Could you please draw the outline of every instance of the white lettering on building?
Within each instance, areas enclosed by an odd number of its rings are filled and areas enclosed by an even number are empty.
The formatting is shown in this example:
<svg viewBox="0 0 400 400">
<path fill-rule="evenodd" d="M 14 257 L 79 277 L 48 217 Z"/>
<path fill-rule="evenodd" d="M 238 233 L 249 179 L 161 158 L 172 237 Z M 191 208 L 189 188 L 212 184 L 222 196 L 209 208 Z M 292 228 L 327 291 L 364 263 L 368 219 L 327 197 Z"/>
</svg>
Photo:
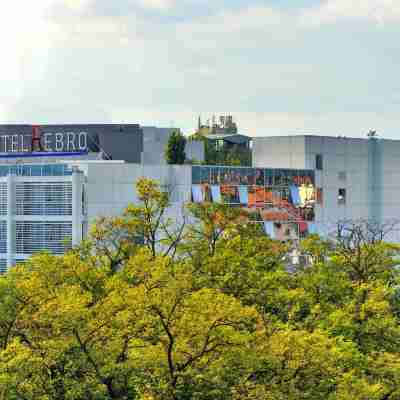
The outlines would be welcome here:
<svg viewBox="0 0 400 400">
<path fill-rule="evenodd" d="M 73 133 L 67 133 L 67 142 L 66 151 L 76 151 L 74 142 L 75 136 L 75 134 Z"/>
<path fill-rule="evenodd" d="M 30 151 L 29 149 L 25 147 L 25 135 L 20 135 L 21 137 L 21 152 L 26 152 Z"/>
<path fill-rule="evenodd" d="M 44 136 L 44 150 L 47 151 L 51 151 L 51 137 L 54 136 L 52 133 L 45 133 Z"/>
<path fill-rule="evenodd" d="M 4 152 L 7 152 L 8 151 L 7 146 L 7 142 L 9 135 L 5 135 L 1 138 L 3 139 L 3 144 Z"/>
<path fill-rule="evenodd" d="M 12 135 L 11 138 L 11 152 L 17 152 L 18 150 L 18 141 L 19 135 Z"/>
<path fill-rule="evenodd" d="M 80 132 L 79 135 L 79 150 L 84 151 L 88 150 L 87 149 L 87 133 L 85 132 Z"/>
<path fill-rule="evenodd" d="M 53 152 L 51 151 L 61 152 L 88 151 L 88 141 L 87 132 L 81 132 L 77 133 L 73 132 L 59 133 L 53 133 L 45 132 L 41 139 L 42 146 L 44 151 Z M 32 136 L 25 134 L 14 134 L 12 135 L 2 135 L 0 138 L 0 152 L 6 153 L 23 152 L 32 152 Z"/>
<path fill-rule="evenodd" d="M 64 148 L 63 141 L 63 134 L 61 133 L 56 133 L 55 136 L 55 150 L 56 152 L 60 152 L 63 151 L 63 146 Z"/>
</svg>

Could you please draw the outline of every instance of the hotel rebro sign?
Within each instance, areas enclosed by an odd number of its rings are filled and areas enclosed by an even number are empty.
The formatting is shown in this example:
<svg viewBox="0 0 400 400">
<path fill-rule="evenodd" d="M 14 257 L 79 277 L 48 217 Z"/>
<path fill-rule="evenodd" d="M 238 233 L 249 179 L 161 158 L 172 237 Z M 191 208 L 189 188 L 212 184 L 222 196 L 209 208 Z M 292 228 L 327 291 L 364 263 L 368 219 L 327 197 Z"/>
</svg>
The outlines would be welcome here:
<svg viewBox="0 0 400 400">
<path fill-rule="evenodd" d="M 58 133 L 40 132 L 40 129 L 36 129 L 33 126 L 32 134 L 15 134 L 9 135 L 5 134 L 0 136 L 0 153 L 17 153 L 41 151 L 46 152 L 73 152 L 88 151 L 88 136 L 87 132 L 66 132 Z"/>
</svg>

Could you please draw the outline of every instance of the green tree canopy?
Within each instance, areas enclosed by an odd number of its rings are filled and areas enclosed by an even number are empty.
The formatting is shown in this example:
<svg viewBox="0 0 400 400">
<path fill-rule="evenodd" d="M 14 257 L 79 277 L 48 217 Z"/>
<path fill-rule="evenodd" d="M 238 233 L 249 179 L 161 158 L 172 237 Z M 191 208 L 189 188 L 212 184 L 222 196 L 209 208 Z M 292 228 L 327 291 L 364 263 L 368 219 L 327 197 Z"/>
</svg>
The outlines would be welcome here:
<svg viewBox="0 0 400 400">
<path fill-rule="evenodd" d="M 38 254 L 0 279 L 0 399 L 23 400 L 104 400 L 108 399 L 161 400 L 350 400 L 396 400 L 400 398 L 400 301 L 398 259 L 399 247 L 385 243 L 381 240 L 356 239 L 356 232 L 345 240 L 329 243 L 313 235 L 303 245 L 312 262 L 290 272 L 284 264 L 289 246 L 269 239 L 244 211 L 216 204 L 189 205 L 188 210 L 198 223 L 174 227 L 167 215 L 169 196 L 152 180 L 142 178 L 137 185 L 139 204 L 131 205 L 120 217 L 101 219 L 93 228 L 90 238 L 64 256 Z"/>
<path fill-rule="evenodd" d="M 174 130 L 170 135 L 165 152 L 166 160 L 168 164 L 184 164 L 186 157 L 185 151 L 186 139 L 182 133 L 178 130 Z"/>
</svg>

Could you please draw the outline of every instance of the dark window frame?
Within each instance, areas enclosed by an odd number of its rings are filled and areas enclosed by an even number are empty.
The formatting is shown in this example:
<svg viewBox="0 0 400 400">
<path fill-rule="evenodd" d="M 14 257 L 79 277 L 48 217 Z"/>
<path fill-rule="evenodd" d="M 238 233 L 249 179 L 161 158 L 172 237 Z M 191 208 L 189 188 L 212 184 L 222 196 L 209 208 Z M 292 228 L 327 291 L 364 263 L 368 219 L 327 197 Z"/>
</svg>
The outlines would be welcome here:
<svg viewBox="0 0 400 400">
<path fill-rule="evenodd" d="M 339 188 L 338 191 L 338 205 L 345 205 L 346 203 L 346 188 Z"/>
<path fill-rule="evenodd" d="M 321 154 L 316 154 L 315 157 L 315 164 L 316 170 L 323 170 L 323 155 Z"/>
</svg>

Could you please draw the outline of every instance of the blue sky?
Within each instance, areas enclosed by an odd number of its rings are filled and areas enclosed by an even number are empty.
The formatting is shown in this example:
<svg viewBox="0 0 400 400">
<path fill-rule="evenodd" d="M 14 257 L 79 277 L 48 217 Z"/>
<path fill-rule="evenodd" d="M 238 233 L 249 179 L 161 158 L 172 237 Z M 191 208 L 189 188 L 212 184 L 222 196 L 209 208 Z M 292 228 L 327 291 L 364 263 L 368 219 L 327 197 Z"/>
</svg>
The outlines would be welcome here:
<svg viewBox="0 0 400 400">
<path fill-rule="evenodd" d="M 364 136 L 369 129 L 376 129 L 382 137 L 400 138 L 400 86 L 398 75 L 400 52 L 400 0 L 273 0 L 269 1 L 253 0 L 37 0 L 21 20 L 20 8 L 28 3 L 22 0 L 16 0 L 3 8 L 0 14 L 0 44 L 8 56 L 1 66 L 0 119 L 4 122 L 50 123 L 69 122 L 137 122 L 147 125 L 178 126 L 188 133 L 193 130 L 199 114 L 206 118 L 215 113 L 233 113 L 242 131 L 251 135 L 268 135 L 306 133 L 333 135 Z"/>
</svg>

